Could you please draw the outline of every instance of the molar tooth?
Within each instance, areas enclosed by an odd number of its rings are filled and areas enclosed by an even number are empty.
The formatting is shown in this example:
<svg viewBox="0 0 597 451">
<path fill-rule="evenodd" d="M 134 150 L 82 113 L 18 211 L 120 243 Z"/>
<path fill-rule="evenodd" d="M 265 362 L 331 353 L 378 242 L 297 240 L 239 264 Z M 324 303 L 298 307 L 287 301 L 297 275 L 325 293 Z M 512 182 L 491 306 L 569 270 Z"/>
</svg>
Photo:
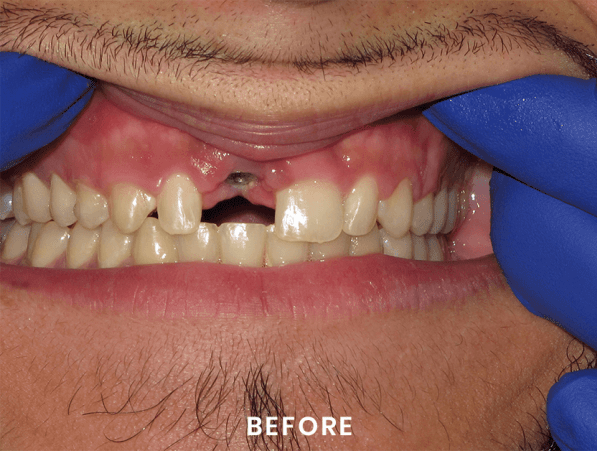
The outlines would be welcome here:
<svg viewBox="0 0 597 451">
<path fill-rule="evenodd" d="M 164 231 L 157 219 L 152 217 L 147 217 L 143 222 L 136 235 L 133 247 L 133 257 L 136 264 L 142 264 L 175 263 L 178 261 L 178 253 L 174 239 L 171 235 Z"/>
<path fill-rule="evenodd" d="M 428 233 L 431 235 L 439 234 L 445 225 L 447 216 L 448 204 L 448 198 L 447 189 L 444 187 L 440 192 L 436 194 L 434 199 L 433 206 L 433 222 L 430 229 Z"/>
<path fill-rule="evenodd" d="M 429 230 L 433 222 L 433 211 L 434 199 L 433 193 L 429 193 L 429 194 L 414 204 L 412 221 L 411 226 L 411 232 L 419 236 L 425 235 Z"/>
<path fill-rule="evenodd" d="M 443 261 L 444 259 L 442 247 L 436 235 L 428 235 L 427 237 L 428 257 L 429 261 Z"/>
<path fill-rule="evenodd" d="M 365 235 L 370 232 L 376 223 L 378 196 L 378 188 L 375 179 L 371 176 L 365 176 L 358 181 L 352 189 L 345 201 L 344 208 L 344 222 L 343 229 L 345 233 L 354 236 L 360 236 Z"/>
<path fill-rule="evenodd" d="M 405 235 L 409 230 L 411 225 L 413 214 L 413 206 L 412 185 L 409 179 L 405 178 L 400 183 L 389 198 L 385 200 L 381 200 L 378 205 L 378 220 L 386 232 L 395 238 L 399 238 Z"/>
<path fill-rule="evenodd" d="M 13 206 L 13 199 L 12 188 L 8 184 L 1 180 L 0 181 L 0 220 L 3 220 L 14 217 Z"/>
<path fill-rule="evenodd" d="M 59 226 L 56 222 L 51 221 L 43 225 L 35 242 L 33 252 L 30 259 L 31 266 L 36 267 L 47 267 L 51 265 L 66 252 L 69 239 L 69 228 Z"/>
<path fill-rule="evenodd" d="M 71 231 L 66 257 L 67 267 L 72 269 L 76 269 L 81 267 L 87 263 L 93 258 L 97 251 L 100 239 L 100 229 L 99 227 L 92 230 L 86 229 L 81 223 L 77 223 Z"/>
<path fill-rule="evenodd" d="M 113 223 L 110 218 L 102 224 L 100 234 L 100 240 L 98 248 L 98 266 L 101 268 L 108 268 L 117 267 L 131 256 L 133 240 L 133 236 L 121 233 L 117 227 Z"/>
<path fill-rule="evenodd" d="M 232 223 L 224 223 L 219 228 L 221 259 L 222 263 L 252 267 L 259 267 L 263 266 L 266 235 L 266 227 L 262 224 Z"/>
<path fill-rule="evenodd" d="M 217 225 L 210 223 L 200 223 L 196 232 L 185 235 L 179 235 L 176 237 L 179 256 L 179 262 L 199 261 L 215 263 L 219 262 L 219 244 L 218 229 Z"/>
<path fill-rule="evenodd" d="M 31 264 L 31 261 L 37 238 L 40 232 L 44 225 L 43 223 L 35 222 L 31 224 L 31 231 L 29 235 L 28 245 L 27 250 L 27 262 Z"/>
<path fill-rule="evenodd" d="M 424 261 L 428 259 L 428 253 L 427 244 L 426 240 L 424 236 L 419 236 L 412 234 L 413 259 L 417 260 Z"/>
<path fill-rule="evenodd" d="M 108 204 L 105 197 L 93 189 L 81 184 L 77 184 L 77 201 L 75 207 L 75 215 L 84 227 L 88 229 L 93 229 L 103 224 L 109 217 Z"/>
<path fill-rule="evenodd" d="M 266 240 L 266 266 L 280 266 L 284 265 L 304 262 L 308 260 L 309 246 L 307 242 L 295 241 L 288 241 L 280 239 L 275 232 L 275 225 L 272 224 L 266 228 L 267 235 Z"/>
<path fill-rule="evenodd" d="M 143 223 L 148 216 L 156 207 L 156 198 L 135 185 L 121 183 L 114 186 L 111 193 L 111 217 L 115 224 L 123 233 L 128 234 L 135 232 Z"/>
<path fill-rule="evenodd" d="M 2 260 L 6 262 L 10 262 L 23 256 L 27 250 L 28 243 L 31 226 L 29 225 L 24 225 L 24 226 L 17 222 L 15 222 L 9 231 L 4 242 L 2 249 Z"/>
<path fill-rule="evenodd" d="M 362 236 L 355 236 L 351 238 L 350 255 L 353 256 L 359 256 L 378 253 L 382 253 L 383 249 L 379 228 L 375 227 L 367 234 Z"/>
<path fill-rule="evenodd" d="M 158 197 L 157 206 L 158 217 L 161 227 L 167 232 L 171 234 L 189 234 L 196 231 L 200 223 L 202 211 L 202 195 L 198 191 L 191 179 L 187 175 L 181 174 L 174 174 L 167 179 L 161 192 Z"/>
<path fill-rule="evenodd" d="M 52 220 L 49 208 L 50 196 L 50 191 L 46 185 L 32 172 L 27 172 L 22 178 L 23 198 L 25 210 L 33 222 L 45 223 Z"/>
<path fill-rule="evenodd" d="M 31 223 L 31 220 L 26 211 L 25 208 L 23 196 L 23 189 L 22 180 L 18 179 L 13 188 L 13 210 L 15 217 L 19 224 L 23 226 Z"/>
<path fill-rule="evenodd" d="M 452 231 L 455 225 L 459 206 L 458 190 L 456 187 L 452 187 L 448 193 L 448 209 L 447 213 L 446 222 L 441 232 L 442 234 L 446 234 Z"/>
<path fill-rule="evenodd" d="M 412 241 L 412 234 L 408 232 L 400 238 L 395 238 L 382 228 L 380 232 L 383 248 L 383 253 L 390 256 L 407 259 L 412 259 L 413 252 Z"/>
<path fill-rule="evenodd" d="M 61 177 L 56 174 L 52 174 L 51 180 L 50 197 L 50 210 L 53 220 L 62 227 L 66 227 L 71 225 L 77 221 L 74 210 L 77 199 L 76 193 L 63 181 Z"/>
<path fill-rule="evenodd" d="M 309 256 L 311 261 L 321 261 L 333 258 L 348 256 L 350 251 L 351 240 L 350 236 L 342 232 L 335 240 L 322 243 L 311 243 L 309 246 Z"/>
<path fill-rule="evenodd" d="M 328 182 L 315 180 L 309 180 L 297 183 L 290 187 L 276 192 L 275 231 L 278 237 L 287 241 L 304 241 L 318 243 L 328 242 L 337 238 L 342 230 L 344 219 L 342 200 L 339 190 L 332 184 Z"/>
</svg>

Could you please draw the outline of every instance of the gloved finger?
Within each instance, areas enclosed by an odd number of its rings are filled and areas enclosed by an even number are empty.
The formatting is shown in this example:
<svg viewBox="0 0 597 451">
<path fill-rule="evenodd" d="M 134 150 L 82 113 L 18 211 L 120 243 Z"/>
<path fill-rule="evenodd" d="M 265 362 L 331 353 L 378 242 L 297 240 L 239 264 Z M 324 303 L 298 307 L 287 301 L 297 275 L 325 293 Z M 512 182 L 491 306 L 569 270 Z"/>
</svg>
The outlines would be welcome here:
<svg viewBox="0 0 597 451">
<path fill-rule="evenodd" d="M 532 313 L 550 319 L 592 347 L 597 349 L 597 217 L 569 205 L 524 184 L 505 174 L 494 171 L 490 182 L 491 204 L 491 240 L 498 261 L 514 294 Z"/>
<path fill-rule="evenodd" d="M 562 451 L 597 450 L 597 369 L 590 369 L 566 374 L 551 388 L 547 398 L 547 417 L 552 435 Z"/>
<path fill-rule="evenodd" d="M 65 131 L 90 99 L 94 88 L 94 81 L 63 68 L 40 60 L 33 57 L 16 53 L 0 53 L 0 90 L 2 97 L 0 104 L 0 171 L 5 170 L 17 163 L 28 154 L 50 143 Z"/>
<path fill-rule="evenodd" d="M 536 75 L 459 95 L 433 105 L 423 113 L 436 127 L 459 145 L 482 159 L 541 191 L 597 216 L 597 79 L 585 80 L 570 77 L 550 75 Z"/>
</svg>

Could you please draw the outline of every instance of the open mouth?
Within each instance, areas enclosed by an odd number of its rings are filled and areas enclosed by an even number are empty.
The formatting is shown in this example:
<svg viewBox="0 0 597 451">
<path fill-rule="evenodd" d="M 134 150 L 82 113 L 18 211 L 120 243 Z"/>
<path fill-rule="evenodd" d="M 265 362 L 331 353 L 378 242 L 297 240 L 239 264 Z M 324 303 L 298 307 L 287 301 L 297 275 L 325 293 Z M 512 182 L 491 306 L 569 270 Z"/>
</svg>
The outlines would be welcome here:
<svg viewBox="0 0 597 451">
<path fill-rule="evenodd" d="M 321 148 L 296 151 L 284 158 L 250 158 L 250 151 L 228 152 L 154 119 L 145 107 L 113 86 L 103 86 L 72 128 L 64 136 L 23 163 L 2 175 L 2 280 L 10 286 L 35 290 L 74 304 L 171 316 L 230 313 L 286 313 L 300 315 L 379 311 L 409 307 L 423 308 L 432 303 L 453 301 L 503 281 L 490 249 L 488 181 L 492 168 L 456 146 L 430 124 L 416 107 L 345 133 Z"/>
</svg>

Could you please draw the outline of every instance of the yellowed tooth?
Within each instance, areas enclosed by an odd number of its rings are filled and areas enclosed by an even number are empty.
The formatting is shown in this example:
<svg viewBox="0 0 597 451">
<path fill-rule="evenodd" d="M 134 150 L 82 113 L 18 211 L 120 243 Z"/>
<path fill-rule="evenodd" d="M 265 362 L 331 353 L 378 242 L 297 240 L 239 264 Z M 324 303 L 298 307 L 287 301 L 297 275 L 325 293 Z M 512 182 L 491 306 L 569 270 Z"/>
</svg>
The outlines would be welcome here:
<svg viewBox="0 0 597 451">
<path fill-rule="evenodd" d="M 0 181 L 0 220 L 5 220 L 14 217 L 13 204 L 13 190 L 8 184 L 1 180 Z"/>
<path fill-rule="evenodd" d="M 102 224 L 100 234 L 100 240 L 98 248 L 98 266 L 101 268 L 110 268 L 119 266 L 131 256 L 133 240 L 133 235 L 122 234 L 119 229 L 114 224 L 110 218 Z"/>
<path fill-rule="evenodd" d="M 436 235 L 429 235 L 425 238 L 427 239 L 428 257 L 428 261 L 443 261 L 444 259 L 443 250 L 441 245 Z"/>
<path fill-rule="evenodd" d="M 18 179 L 15 183 L 13 190 L 13 210 L 15 217 L 19 224 L 23 226 L 31 223 L 32 222 L 25 209 L 24 201 L 23 196 L 23 187 L 22 180 Z"/>
<path fill-rule="evenodd" d="M 52 219 L 49 208 L 50 196 L 50 191 L 46 185 L 32 172 L 28 172 L 22 177 L 23 195 L 25 210 L 30 219 L 35 222 L 46 223 Z"/>
<path fill-rule="evenodd" d="M 322 243 L 311 243 L 309 246 L 309 256 L 311 261 L 322 261 L 334 258 L 349 256 L 351 241 L 350 236 L 342 232 L 335 240 Z"/>
<path fill-rule="evenodd" d="M 32 255 L 35 248 L 35 244 L 38 236 L 44 225 L 43 223 L 33 222 L 31 225 L 31 231 L 29 235 L 28 245 L 27 250 L 27 262 L 31 264 Z"/>
<path fill-rule="evenodd" d="M 458 213 L 459 205 L 459 199 L 458 190 L 456 187 L 452 187 L 448 193 L 448 209 L 447 213 L 446 222 L 441 232 L 442 234 L 446 234 L 452 231 L 456 223 Z"/>
<path fill-rule="evenodd" d="M 50 210 L 53 220 L 62 227 L 66 227 L 71 225 L 77 221 L 74 210 L 77 199 L 76 193 L 56 174 L 52 174 L 51 180 L 50 197 Z"/>
<path fill-rule="evenodd" d="M 425 237 L 412 234 L 413 259 L 416 260 L 424 261 L 428 259 L 428 252 L 427 243 Z"/>
<path fill-rule="evenodd" d="M 142 265 L 164 263 L 176 263 L 178 260 L 178 253 L 174 238 L 169 234 L 163 230 L 158 220 L 152 217 L 148 217 L 143 222 L 136 235 L 133 247 L 133 257 L 136 265 Z"/>
<path fill-rule="evenodd" d="M 283 240 L 278 237 L 275 232 L 275 225 L 272 224 L 266 228 L 267 237 L 266 238 L 266 266 L 272 267 L 285 265 L 304 262 L 308 260 L 309 246 L 307 242 L 302 242 L 298 241 L 294 242 Z"/>
<path fill-rule="evenodd" d="M 363 176 L 355 185 L 347 197 L 344 204 L 344 222 L 343 229 L 345 233 L 354 236 L 363 236 L 370 232 L 376 223 L 378 202 L 378 188 L 375 179 L 371 176 Z"/>
<path fill-rule="evenodd" d="M 196 232 L 189 234 L 176 236 L 176 241 L 180 262 L 202 261 L 205 262 L 217 263 L 220 257 L 219 252 L 219 242 L 218 229 L 217 225 L 210 223 L 200 223 Z"/>
<path fill-rule="evenodd" d="M 383 248 L 383 254 L 391 256 L 406 259 L 412 259 L 413 252 L 412 243 L 412 234 L 408 232 L 400 238 L 395 238 L 389 234 L 382 228 L 380 232 Z"/>
<path fill-rule="evenodd" d="M 135 232 L 141 225 L 151 212 L 156 209 L 156 198 L 135 185 L 121 183 L 116 185 L 112 188 L 111 195 L 111 217 L 114 223 L 123 233 L 128 234 Z"/>
<path fill-rule="evenodd" d="M 411 225 L 413 213 L 413 206 L 412 185 L 409 179 L 405 178 L 400 183 L 389 198 L 385 200 L 381 200 L 378 204 L 378 220 L 386 232 L 395 238 L 399 238 L 405 235 L 409 230 Z"/>
<path fill-rule="evenodd" d="M 411 232 L 418 236 L 423 236 L 429 231 L 433 222 L 433 210 L 434 198 L 433 193 L 429 193 L 429 194 L 414 204 L 412 221 L 411 226 Z"/>
<path fill-rule="evenodd" d="M 295 184 L 288 188 L 276 192 L 275 231 L 278 237 L 287 241 L 303 241 L 315 243 L 321 243 L 331 241 L 337 238 L 342 230 L 344 219 L 342 200 L 339 190 L 330 182 L 315 180 L 307 180 Z"/>
<path fill-rule="evenodd" d="M 174 174 L 167 179 L 161 192 L 158 197 L 157 208 L 158 216 L 161 227 L 167 232 L 173 235 L 178 234 L 189 234 L 195 232 L 199 226 L 202 212 L 202 195 L 198 191 L 191 179 L 187 175 L 181 174 Z"/>
<path fill-rule="evenodd" d="M 223 264 L 228 264 L 252 267 L 263 267 L 266 235 L 266 227 L 262 224 L 232 223 L 225 223 L 220 226 L 218 230 L 220 241 L 221 260 Z"/>
<path fill-rule="evenodd" d="M 10 262 L 22 257 L 27 250 L 28 243 L 31 226 L 29 225 L 24 225 L 24 226 L 17 222 L 15 222 L 9 231 L 3 244 L 2 251 L 2 260 L 5 262 Z"/>
<path fill-rule="evenodd" d="M 367 234 L 362 236 L 355 236 L 351 238 L 350 255 L 353 256 L 360 256 L 379 253 L 383 253 L 383 248 L 379 228 L 375 227 Z"/>
<path fill-rule="evenodd" d="M 59 226 L 56 222 L 50 221 L 44 225 L 35 241 L 33 252 L 30 261 L 32 267 L 49 267 L 66 252 L 69 238 L 69 228 Z"/>
<path fill-rule="evenodd" d="M 91 261 L 97 252 L 100 239 L 100 229 L 99 227 L 92 230 L 87 229 L 78 222 L 71 231 L 70 237 L 67 249 L 66 260 L 68 268 L 75 269 L 79 268 Z"/>
<path fill-rule="evenodd" d="M 443 187 L 440 192 L 435 195 L 433 207 L 433 222 L 430 229 L 428 233 L 431 235 L 439 234 L 445 225 L 447 216 L 448 204 L 448 196 L 447 189 Z"/>
<path fill-rule="evenodd" d="M 79 183 L 76 190 L 77 196 L 77 201 L 75 207 L 75 215 L 84 227 L 88 229 L 93 229 L 103 224 L 109 217 L 108 203 L 105 197 L 98 192 L 91 188 Z"/>
</svg>

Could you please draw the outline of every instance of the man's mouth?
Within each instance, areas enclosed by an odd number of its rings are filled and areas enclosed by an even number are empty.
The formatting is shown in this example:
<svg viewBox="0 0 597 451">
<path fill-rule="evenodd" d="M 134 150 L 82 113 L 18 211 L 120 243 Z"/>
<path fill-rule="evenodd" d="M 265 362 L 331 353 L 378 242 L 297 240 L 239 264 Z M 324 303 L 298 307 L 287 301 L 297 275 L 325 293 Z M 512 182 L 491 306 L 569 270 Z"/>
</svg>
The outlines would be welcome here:
<svg viewBox="0 0 597 451">
<path fill-rule="evenodd" d="M 271 159 L 273 144 L 266 149 L 235 145 L 230 149 L 213 147 L 203 131 L 201 140 L 165 123 L 157 122 L 147 107 L 128 97 L 126 102 L 111 88 L 97 91 L 91 103 L 66 135 L 2 177 L 2 279 L 9 287 L 31 289 L 78 304 L 171 315 L 238 313 L 289 313 L 299 315 L 413 307 L 422 308 L 433 302 L 453 302 L 503 281 L 490 249 L 488 182 L 491 168 L 456 146 L 430 124 L 416 107 L 325 141 L 330 143 L 318 149 L 297 145 L 285 156 Z M 318 142 L 307 135 L 303 142 Z"/>
</svg>

